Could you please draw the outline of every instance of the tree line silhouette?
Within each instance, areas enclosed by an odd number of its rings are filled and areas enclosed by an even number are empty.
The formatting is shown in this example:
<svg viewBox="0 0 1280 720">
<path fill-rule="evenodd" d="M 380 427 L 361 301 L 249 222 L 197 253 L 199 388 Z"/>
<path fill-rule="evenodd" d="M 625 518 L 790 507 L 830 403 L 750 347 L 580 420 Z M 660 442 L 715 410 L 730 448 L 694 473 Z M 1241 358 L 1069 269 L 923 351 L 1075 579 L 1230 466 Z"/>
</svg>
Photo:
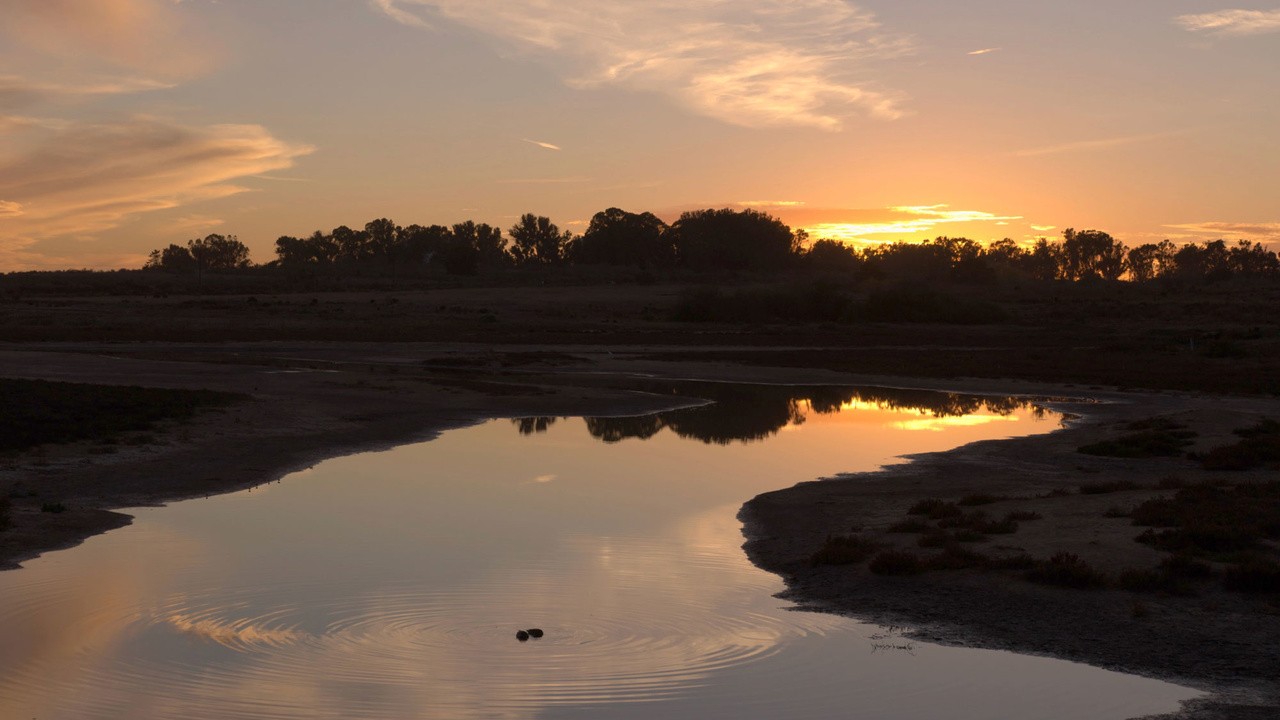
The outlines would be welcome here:
<svg viewBox="0 0 1280 720">
<path fill-rule="evenodd" d="M 679 437 L 716 445 L 757 442 L 773 436 L 785 426 L 803 424 L 810 413 L 821 415 L 837 414 L 855 402 L 869 404 L 885 410 L 912 412 L 935 418 L 958 417 L 984 411 L 1003 416 L 1028 408 L 1038 417 L 1045 411 L 1024 397 L 990 397 L 926 391 L 832 386 L 809 387 L 692 383 L 685 383 L 680 386 L 652 387 L 654 391 L 686 397 L 697 397 L 714 401 L 707 405 L 633 417 L 586 417 L 587 428 L 592 437 L 607 443 L 631 439 L 649 439 L 666 428 Z M 548 431 L 559 418 L 542 416 L 512 419 L 520 435 L 532 435 Z"/>
<path fill-rule="evenodd" d="M 282 236 L 275 243 L 276 258 L 261 267 L 301 274 L 399 276 L 439 272 L 462 276 L 490 272 L 561 266 L 620 266 L 653 271 L 782 273 L 796 270 L 877 278 L 986 282 L 1006 276 L 1038 280 L 1147 282 L 1167 278 L 1214 280 L 1236 277 L 1280 277 L 1280 258 L 1261 244 L 1242 240 L 1231 246 L 1224 239 L 1179 245 L 1167 240 L 1131 248 L 1100 230 L 1064 230 L 1061 240 L 1040 239 L 1028 247 L 1006 238 L 985 245 L 967 238 L 940 237 L 922 242 L 895 242 L 858 248 L 827 238 L 811 243 L 804 230 L 794 230 L 769 214 L 755 210 L 709 209 L 686 212 L 670 225 L 649 212 L 633 213 L 613 207 L 595 214 L 582 235 L 561 229 L 547 217 L 526 213 L 507 231 L 470 220 L 450 226 L 399 225 L 386 218 L 372 220 L 359 230 L 344 226 L 302 237 Z M 213 234 L 152 251 L 145 268 L 179 274 L 251 268 L 248 248 L 233 235 Z"/>
</svg>

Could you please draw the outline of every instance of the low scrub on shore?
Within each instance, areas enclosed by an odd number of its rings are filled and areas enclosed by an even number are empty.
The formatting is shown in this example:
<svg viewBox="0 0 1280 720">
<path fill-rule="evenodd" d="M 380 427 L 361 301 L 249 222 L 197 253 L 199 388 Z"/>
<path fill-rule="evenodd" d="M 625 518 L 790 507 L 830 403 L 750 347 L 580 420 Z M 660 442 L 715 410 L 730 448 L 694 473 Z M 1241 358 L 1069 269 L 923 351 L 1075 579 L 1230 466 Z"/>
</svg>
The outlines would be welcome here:
<svg viewBox="0 0 1280 720">
<path fill-rule="evenodd" d="M 1039 584 L 1078 589 L 1088 589 L 1105 587 L 1108 583 L 1106 575 L 1094 568 L 1076 554 L 1065 552 L 1058 552 L 1047 560 L 1038 561 L 1023 574 L 1027 580 Z"/>
<path fill-rule="evenodd" d="M 17 452 L 48 443 L 61 443 L 88 440 L 104 441 L 113 439 L 121 433 L 148 430 L 158 421 L 189 418 L 201 410 L 225 406 L 242 399 L 242 395 L 204 390 L 184 390 L 81 384 L 32 380 L 0 379 L 0 395 L 6 399 L 0 410 L 0 452 Z"/>
<path fill-rule="evenodd" d="M 7 497 L 0 497 L 0 532 L 7 530 L 10 526 L 11 522 L 11 500 Z"/>
<path fill-rule="evenodd" d="M 1164 418 L 1154 418 L 1129 424 L 1127 428 L 1130 432 L 1115 438 L 1081 446 L 1078 451 L 1084 454 L 1107 457 L 1127 458 L 1175 457 L 1180 455 L 1196 436 L 1195 432 L 1187 429 L 1182 425 Z"/>
<path fill-rule="evenodd" d="M 842 536 L 828 536 L 822 548 L 813 554 L 811 558 L 811 565 L 815 566 L 828 565 L 845 565 L 858 564 L 866 560 L 882 546 L 859 535 L 855 534 Z"/>
<path fill-rule="evenodd" d="M 1213 449 L 1200 458 L 1204 468 L 1209 470 L 1232 471 L 1243 471 L 1261 467 L 1274 467 L 1280 464 L 1280 422 L 1268 419 L 1253 427 L 1234 431 L 1243 440 L 1234 444 Z"/>
<path fill-rule="evenodd" d="M 1172 496 L 1155 498 L 1138 505 L 1132 512 L 1133 524 L 1149 528 L 1136 539 L 1166 551 L 1222 557 L 1232 553 L 1259 549 L 1263 540 L 1280 540 L 1280 480 L 1261 483 L 1249 483 L 1230 487 L 1208 484 L 1198 484 L 1181 489 Z"/>
</svg>

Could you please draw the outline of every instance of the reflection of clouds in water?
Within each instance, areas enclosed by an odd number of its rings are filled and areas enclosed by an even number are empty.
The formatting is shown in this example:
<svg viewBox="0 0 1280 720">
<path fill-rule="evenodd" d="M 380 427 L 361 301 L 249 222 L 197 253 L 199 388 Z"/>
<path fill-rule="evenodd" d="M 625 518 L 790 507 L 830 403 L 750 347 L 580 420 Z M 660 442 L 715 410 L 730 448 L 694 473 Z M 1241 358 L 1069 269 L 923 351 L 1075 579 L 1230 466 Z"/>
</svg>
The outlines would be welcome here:
<svg viewBox="0 0 1280 720">
<path fill-rule="evenodd" d="M 954 417 L 932 417 L 918 418 L 894 423 L 894 427 L 908 431 L 921 431 L 940 432 L 951 428 L 970 427 L 985 425 L 995 423 L 1015 423 L 1020 421 L 1019 417 L 1015 415 L 1000 416 L 986 415 L 969 415 Z"/>
<path fill-rule="evenodd" d="M 121 667 L 112 682 L 121 699 L 148 695 L 141 683 L 183 695 L 165 702 L 175 708 L 209 707 L 211 717 L 298 717 L 400 713 L 415 717 L 527 717 L 543 707 L 608 702 L 637 702 L 680 696 L 715 672 L 774 654 L 783 640 L 836 622 L 820 616 L 781 617 L 769 595 L 776 581 L 752 567 L 740 553 L 741 534 L 730 507 L 721 507 L 677 522 L 659 539 L 579 535 L 566 539 L 559 561 L 543 567 L 493 573 L 454 589 L 404 587 L 377 593 L 353 586 L 339 590 L 295 588 L 291 594 L 320 597 L 311 603 L 284 602 L 259 589 L 173 597 L 164 611 L 138 621 L 242 652 L 236 661 L 202 672 L 202 682 L 191 682 L 185 666 Z M 548 631 L 544 639 L 522 645 L 513 640 L 514 629 L 536 625 Z"/>
</svg>

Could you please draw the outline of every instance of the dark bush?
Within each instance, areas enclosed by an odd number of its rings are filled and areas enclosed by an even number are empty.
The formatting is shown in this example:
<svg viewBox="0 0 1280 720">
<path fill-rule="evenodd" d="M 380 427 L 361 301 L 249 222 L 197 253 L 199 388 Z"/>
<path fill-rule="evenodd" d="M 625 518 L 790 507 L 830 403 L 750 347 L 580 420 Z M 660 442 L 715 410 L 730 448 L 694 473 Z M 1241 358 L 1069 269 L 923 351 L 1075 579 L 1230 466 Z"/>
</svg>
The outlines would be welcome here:
<svg viewBox="0 0 1280 720">
<path fill-rule="evenodd" d="M 1043 517 L 1040 513 L 1033 511 L 1014 511 L 1006 514 L 1006 520 L 1017 522 L 1041 520 Z"/>
<path fill-rule="evenodd" d="M 889 527 L 887 531 L 890 533 L 899 533 L 910 534 L 927 533 L 935 529 L 926 522 L 914 518 L 901 521 Z"/>
<path fill-rule="evenodd" d="M 1266 559 L 1254 559 L 1230 567 L 1224 572 L 1223 583 L 1228 590 L 1238 592 L 1255 594 L 1280 592 L 1280 565 Z"/>
<path fill-rule="evenodd" d="M 1039 561 L 1024 574 L 1027 580 L 1040 584 L 1080 589 L 1101 587 L 1106 585 L 1106 577 L 1074 553 L 1059 552 L 1046 561 Z"/>
<path fill-rule="evenodd" d="M 950 544 L 943 548 L 941 553 L 927 559 L 925 563 L 928 570 L 955 570 L 985 567 L 989 561 L 987 557 L 979 553 L 957 544 Z"/>
<path fill-rule="evenodd" d="M 845 565 L 862 563 L 881 546 L 858 535 L 828 536 L 822 548 L 811 556 L 811 565 L 816 567 L 822 565 Z"/>
<path fill-rule="evenodd" d="M 875 574 L 892 576 L 901 575 L 913 575 L 921 573 L 926 569 L 919 556 L 912 553 L 897 551 L 887 551 L 881 553 L 874 558 L 868 566 L 870 571 Z"/>
<path fill-rule="evenodd" d="M 959 516 L 964 513 L 957 504 L 934 498 L 930 498 L 916 503 L 907 511 L 911 515 L 924 515 L 933 520 L 940 520 Z"/>
</svg>

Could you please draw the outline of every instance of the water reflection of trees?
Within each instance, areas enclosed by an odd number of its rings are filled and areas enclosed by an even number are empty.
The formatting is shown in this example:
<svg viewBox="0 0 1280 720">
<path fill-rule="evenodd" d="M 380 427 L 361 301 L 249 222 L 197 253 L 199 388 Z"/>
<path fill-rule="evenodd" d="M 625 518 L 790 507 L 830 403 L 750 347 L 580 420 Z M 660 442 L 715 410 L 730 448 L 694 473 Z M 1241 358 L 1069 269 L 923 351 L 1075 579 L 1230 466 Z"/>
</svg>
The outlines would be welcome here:
<svg viewBox="0 0 1280 720">
<path fill-rule="evenodd" d="M 1020 410 L 1029 410 L 1037 417 L 1043 416 L 1043 409 L 1025 398 L 968 395 L 921 390 L 881 388 L 762 386 L 699 383 L 648 388 L 665 394 L 706 398 L 714 402 L 707 405 L 636 417 L 593 417 L 585 420 L 592 437 L 611 443 L 631 438 L 648 439 L 666 427 L 682 438 L 695 439 L 708 444 L 726 445 L 735 442 L 752 442 L 770 437 L 786 426 L 802 424 L 810 413 L 821 415 L 833 414 L 858 405 L 868 405 L 888 410 L 914 412 L 938 418 L 963 416 L 983 412 L 1005 416 Z M 557 420 L 551 416 L 513 419 L 521 434 L 527 435 L 546 431 Z"/>
</svg>

